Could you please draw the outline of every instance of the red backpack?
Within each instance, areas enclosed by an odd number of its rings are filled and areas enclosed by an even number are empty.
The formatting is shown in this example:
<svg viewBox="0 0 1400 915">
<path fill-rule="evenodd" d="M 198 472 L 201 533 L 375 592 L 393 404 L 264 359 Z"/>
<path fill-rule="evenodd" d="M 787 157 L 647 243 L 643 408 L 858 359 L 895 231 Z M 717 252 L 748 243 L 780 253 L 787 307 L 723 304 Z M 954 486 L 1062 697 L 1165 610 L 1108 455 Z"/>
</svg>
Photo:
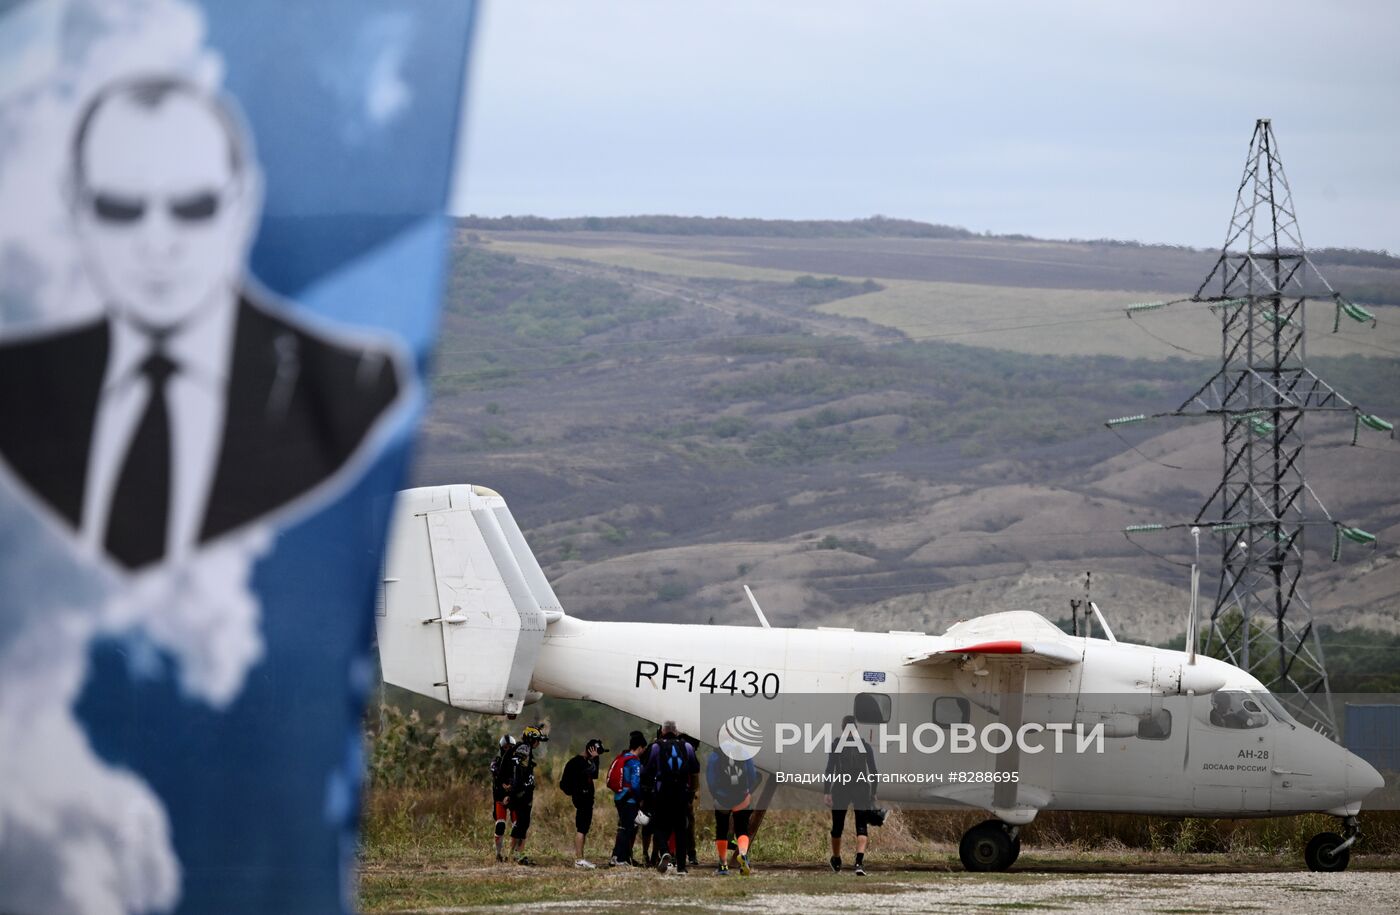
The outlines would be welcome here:
<svg viewBox="0 0 1400 915">
<path fill-rule="evenodd" d="M 606 780 L 606 786 L 610 791 L 617 792 L 623 789 L 623 776 L 626 763 L 629 758 L 636 758 L 629 752 L 618 753 L 610 766 Z"/>
</svg>

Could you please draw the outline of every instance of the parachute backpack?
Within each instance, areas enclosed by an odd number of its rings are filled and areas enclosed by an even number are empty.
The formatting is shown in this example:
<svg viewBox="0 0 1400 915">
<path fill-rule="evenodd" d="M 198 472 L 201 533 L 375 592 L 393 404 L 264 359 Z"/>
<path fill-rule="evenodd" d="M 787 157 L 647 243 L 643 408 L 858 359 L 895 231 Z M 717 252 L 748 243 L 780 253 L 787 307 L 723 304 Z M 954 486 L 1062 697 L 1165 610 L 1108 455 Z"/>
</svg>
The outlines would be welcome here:
<svg viewBox="0 0 1400 915">
<path fill-rule="evenodd" d="M 689 773 L 684 745 L 679 738 L 671 737 L 663 741 L 659 746 L 659 763 L 658 767 L 660 788 L 670 791 L 678 791 L 684 788 Z"/>
</svg>

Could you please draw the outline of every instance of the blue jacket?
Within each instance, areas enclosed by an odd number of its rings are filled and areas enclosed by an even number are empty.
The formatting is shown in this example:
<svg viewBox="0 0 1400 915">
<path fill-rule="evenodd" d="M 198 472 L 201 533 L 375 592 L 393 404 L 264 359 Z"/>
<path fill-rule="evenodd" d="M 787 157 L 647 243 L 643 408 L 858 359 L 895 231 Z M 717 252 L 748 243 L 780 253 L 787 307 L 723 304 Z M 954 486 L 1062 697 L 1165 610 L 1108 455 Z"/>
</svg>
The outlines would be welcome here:
<svg viewBox="0 0 1400 915">
<path fill-rule="evenodd" d="M 758 784 L 758 775 L 751 759 L 736 763 L 719 750 L 715 750 L 708 757 L 706 767 L 706 779 L 711 794 L 718 808 L 723 809 L 731 809 L 743 801 L 746 794 L 751 794 Z"/>
<path fill-rule="evenodd" d="M 621 802 L 638 803 L 640 798 L 641 766 L 640 760 L 634 755 L 624 762 L 622 774 L 622 788 L 614 794 L 614 802 Z"/>
</svg>

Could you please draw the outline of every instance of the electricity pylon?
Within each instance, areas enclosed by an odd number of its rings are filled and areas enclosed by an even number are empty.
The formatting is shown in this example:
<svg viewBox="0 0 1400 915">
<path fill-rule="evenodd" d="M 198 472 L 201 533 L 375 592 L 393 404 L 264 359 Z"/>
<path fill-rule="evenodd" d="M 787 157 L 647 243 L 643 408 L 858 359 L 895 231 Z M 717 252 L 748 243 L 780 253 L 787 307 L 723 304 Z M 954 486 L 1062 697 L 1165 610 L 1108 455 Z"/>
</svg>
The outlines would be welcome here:
<svg viewBox="0 0 1400 915">
<path fill-rule="evenodd" d="M 1375 324 L 1371 313 L 1337 293 L 1309 259 L 1300 232 L 1289 187 L 1268 118 L 1256 123 L 1225 243 L 1210 273 L 1188 301 L 1207 304 L 1223 325 L 1221 368 L 1174 411 L 1156 415 L 1187 417 L 1220 416 L 1223 433 L 1223 475 L 1217 487 L 1189 524 L 1218 535 L 1221 561 L 1218 587 L 1203 650 L 1250 672 L 1287 703 L 1303 723 L 1334 732 L 1329 682 L 1312 611 L 1302 587 L 1305 529 L 1322 524 L 1332 528 L 1334 559 L 1343 538 L 1373 544 L 1373 535 L 1336 523 L 1308 484 L 1304 474 L 1304 418 L 1311 412 L 1351 412 L 1360 426 L 1389 431 L 1391 424 L 1362 412 L 1306 365 L 1306 305 L 1326 301 L 1341 315 Z M 1130 315 L 1175 302 L 1130 306 Z M 1111 427 L 1148 418 L 1143 416 L 1110 421 Z M 1162 529 L 1173 525 L 1137 525 L 1131 530 Z"/>
</svg>

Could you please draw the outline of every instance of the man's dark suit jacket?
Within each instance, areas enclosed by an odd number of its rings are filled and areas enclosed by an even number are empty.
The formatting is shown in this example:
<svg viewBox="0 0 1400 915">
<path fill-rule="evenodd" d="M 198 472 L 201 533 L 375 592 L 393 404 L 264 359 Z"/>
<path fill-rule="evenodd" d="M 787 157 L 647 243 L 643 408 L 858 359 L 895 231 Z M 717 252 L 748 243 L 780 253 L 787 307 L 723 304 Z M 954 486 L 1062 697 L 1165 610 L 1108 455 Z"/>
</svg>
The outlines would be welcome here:
<svg viewBox="0 0 1400 915">
<path fill-rule="evenodd" d="M 224 430 L 199 539 L 202 544 L 278 509 L 327 480 L 351 458 L 377 420 L 396 400 L 403 386 L 398 365 L 388 352 L 335 342 L 251 300 L 246 293 L 238 301 Z M 87 469 L 111 339 L 108 319 L 0 345 L 0 457 L 37 498 L 76 529 L 80 529 Z"/>
</svg>

